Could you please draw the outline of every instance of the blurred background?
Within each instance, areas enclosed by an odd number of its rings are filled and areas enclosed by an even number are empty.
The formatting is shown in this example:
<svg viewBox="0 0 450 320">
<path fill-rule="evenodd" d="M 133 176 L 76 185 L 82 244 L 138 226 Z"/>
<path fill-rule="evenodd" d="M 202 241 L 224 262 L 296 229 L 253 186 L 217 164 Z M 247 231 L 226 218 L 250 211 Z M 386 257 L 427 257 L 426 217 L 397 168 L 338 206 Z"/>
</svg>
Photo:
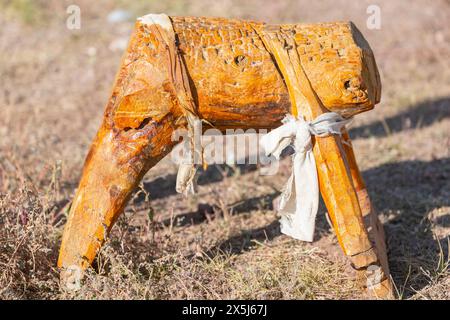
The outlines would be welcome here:
<svg viewBox="0 0 450 320">
<path fill-rule="evenodd" d="M 149 172 L 116 226 L 80 291 L 68 294 L 59 289 L 56 259 L 62 230 L 90 143 L 99 125 L 121 57 L 137 17 L 150 13 L 165 13 L 172 15 L 215 16 L 259 20 L 269 23 L 295 23 L 352 20 L 372 46 L 380 72 L 383 86 L 381 103 L 373 110 L 358 116 L 350 131 L 356 154 L 371 196 L 386 229 L 391 271 L 401 299 L 448 299 L 450 291 L 449 261 L 450 203 L 450 0 L 389 1 L 385 0 L 357 1 L 332 0 L 312 1 L 292 0 L 262 1 L 100 0 L 0 0 L 0 298 L 106 298 L 144 299 L 199 298 L 338 299 L 364 298 L 354 284 L 352 273 L 324 216 L 325 208 L 321 206 L 315 242 L 311 244 L 298 242 L 280 234 L 273 201 L 289 175 L 289 158 L 281 162 L 285 168 L 276 178 L 260 176 L 253 166 L 211 166 L 201 174 L 199 195 L 187 199 L 175 194 L 176 166 L 166 159 Z M 79 9 L 79 21 L 73 21 L 73 15 Z"/>
</svg>

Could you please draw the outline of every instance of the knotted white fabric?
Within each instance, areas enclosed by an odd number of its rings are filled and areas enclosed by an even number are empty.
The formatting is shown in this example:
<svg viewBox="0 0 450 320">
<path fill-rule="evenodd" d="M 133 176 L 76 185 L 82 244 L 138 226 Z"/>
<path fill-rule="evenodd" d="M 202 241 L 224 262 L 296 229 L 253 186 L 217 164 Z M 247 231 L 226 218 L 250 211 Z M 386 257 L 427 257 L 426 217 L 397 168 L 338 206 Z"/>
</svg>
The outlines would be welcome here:
<svg viewBox="0 0 450 320">
<path fill-rule="evenodd" d="M 330 112 L 319 116 L 311 122 L 307 122 L 301 116 L 297 119 L 291 115 L 287 115 L 283 121 L 283 125 L 273 130 L 261 138 L 261 144 L 264 149 L 267 156 L 271 154 L 278 160 L 281 153 L 287 146 L 292 145 L 295 151 L 293 158 L 293 167 L 292 172 L 283 190 L 280 198 L 278 210 L 282 216 L 280 220 L 281 228 L 281 232 L 294 238 L 304 241 L 313 241 L 316 214 L 317 215 L 319 199 L 319 190 L 317 172 L 315 160 L 312 150 L 311 134 L 321 137 L 331 134 L 341 134 L 341 129 L 351 120 L 342 118 L 338 113 Z"/>
</svg>

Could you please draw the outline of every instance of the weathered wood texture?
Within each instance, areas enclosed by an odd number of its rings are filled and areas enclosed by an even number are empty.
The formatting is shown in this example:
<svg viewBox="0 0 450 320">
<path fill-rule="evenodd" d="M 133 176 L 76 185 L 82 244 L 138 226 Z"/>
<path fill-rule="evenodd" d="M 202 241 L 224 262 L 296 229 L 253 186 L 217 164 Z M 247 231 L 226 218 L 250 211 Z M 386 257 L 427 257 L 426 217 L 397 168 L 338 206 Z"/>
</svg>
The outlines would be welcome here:
<svg viewBox="0 0 450 320">
<path fill-rule="evenodd" d="M 374 248 L 378 236 L 371 242 L 365 227 L 361 205 L 366 209 L 370 205 L 368 197 L 363 197 L 364 183 L 358 169 L 348 135 L 345 131 L 344 136 L 348 144 L 343 144 L 340 136 L 315 137 L 313 150 L 316 161 L 321 194 L 327 208 L 336 233 L 337 238 L 344 252 L 349 258 L 376 295 L 383 298 L 391 295 L 390 279 L 386 279 L 389 274 L 389 268 L 380 268 L 386 256 L 385 250 L 381 252 L 382 258 L 378 257 L 377 252 Z M 309 122 L 327 111 L 315 92 L 304 70 L 298 50 L 292 50 L 295 46 L 294 39 L 281 28 L 271 27 L 261 31 L 261 36 L 268 49 L 272 52 L 287 85 L 294 115 L 300 114 Z M 375 274 L 366 270 L 370 266 L 379 272 Z M 370 214 L 370 211 L 363 214 Z"/>
<path fill-rule="evenodd" d="M 272 26 L 261 23 L 213 18 L 198 18 L 157 16 L 145 16 L 137 22 L 127 50 L 123 58 L 100 128 L 88 154 L 79 187 L 73 201 L 62 241 L 58 265 L 65 273 L 74 266 L 83 269 L 91 264 L 114 222 L 122 211 L 133 191 L 145 173 L 177 144 L 170 138 L 175 129 L 186 127 L 191 117 L 203 119 L 220 129 L 237 127 L 246 128 L 273 128 L 278 126 L 287 113 L 297 113 L 297 108 L 308 120 L 328 110 L 335 111 L 345 116 L 351 116 L 371 108 L 379 102 L 381 85 L 373 54 L 366 42 L 354 25 L 350 23 L 303 24 Z M 318 165 L 320 188 L 333 222 L 340 243 L 347 256 L 361 255 L 351 261 L 361 269 L 379 260 L 366 232 L 353 180 L 360 179 L 359 173 L 351 176 L 339 137 L 316 138 L 314 152 Z M 296 73 L 292 66 L 302 67 L 302 74 Z"/>
<path fill-rule="evenodd" d="M 262 23 L 214 18 L 199 18 L 171 17 L 177 40 L 177 45 L 187 68 L 199 117 L 209 121 L 217 127 L 276 127 L 291 107 L 288 91 L 274 61 L 262 41 L 257 31 L 265 27 Z M 310 24 L 282 25 L 282 30 L 293 39 L 311 85 L 326 108 L 348 116 L 370 109 L 379 102 L 381 85 L 373 54 L 363 37 L 352 23 L 326 23 L 322 24 Z M 132 73 L 135 85 L 127 88 L 125 101 L 116 105 L 114 118 L 119 127 L 137 127 L 145 117 L 153 117 L 159 109 L 168 110 L 171 106 L 158 101 L 165 101 L 161 96 L 154 94 L 154 83 L 161 72 L 150 58 L 152 46 L 158 47 L 153 33 L 149 32 L 147 26 L 138 21 L 127 53 L 129 64 L 126 69 Z"/>
<path fill-rule="evenodd" d="M 358 275 L 363 285 L 371 284 L 371 289 L 376 297 L 385 298 L 392 298 L 395 296 L 392 282 L 390 276 L 384 230 L 376 212 L 372 205 L 364 182 L 358 167 L 350 138 L 347 131 L 345 129 L 342 138 L 342 144 L 352 179 L 353 185 L 356 192 L 364 224 L 373 247 L 372 249 L 377 256 L 377 260 L 372 267 L 373 273 L 367 272 L 367 268 L 358 270 Z"/>
</svg>

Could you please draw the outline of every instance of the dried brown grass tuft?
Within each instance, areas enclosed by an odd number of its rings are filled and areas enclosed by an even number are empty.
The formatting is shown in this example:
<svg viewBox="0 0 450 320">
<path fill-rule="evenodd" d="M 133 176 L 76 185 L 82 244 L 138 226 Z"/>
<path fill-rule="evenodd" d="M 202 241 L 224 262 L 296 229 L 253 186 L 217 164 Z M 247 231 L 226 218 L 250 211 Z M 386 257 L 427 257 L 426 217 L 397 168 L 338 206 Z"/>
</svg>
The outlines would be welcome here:
<svg viewBox="0 0 450 320">
<path fill-rule="evenodd" d="M 93 268 L 88 271 L 78 292 L 60 291 L 56 262 L 61 235 L 71 198 L 77 185 L 85 154 L 99 123 L 121 53 L 108 48 L 112 41 L 128 37 L 132 24 L 128 22 L 105 26 L 107 14 L 116 7 L 126 8 L 137 15 L 153 12 L 166 12 L 170 14 L 231 16 L 279 22 L 354 20 L 375 51 L 383 82 L 383 101 L 375 110 L 358 117 L 351 132 L 359 161 L 373 201 L 379 212 L 387 233 L 391 271 L 401 299 L 449 299 L 450 285 L 449 265 L 450 205 L 450 90 L 445 84 L 450 83 L 450 32 L 447 1 L 436 1 L 431 5 L 425 1 L 408 2 L 378 1 L 382 10 L 382 30 L 365 29 L 366 3 L 359 1 L 270 1 L 263 6 L 258 1 L 194 1 L 188 6 L 179 0 L 134 2 L 109 0 L 93 1 L 79 0 L 83 21 L 81 30 L 74 32 L 64 29 L 65 9 L 71 1 L 13 1 L 2 2 L 0 13 L 0 73 L 2 77 L 0 98 L 0 299 L 171 299 L 178 298 L 357 299 L 362 298 L 321 209 L 315 243 L 305 244 L 290 240 L 279 232 L 276 214 L 270 204 L 287 177 L 289 159 L 282 161 L 280 174 L 274 177 L 259 176 L 257 171 L 212 166 L 203 176 L 199 194 L 187 200 L 173 193 L 175 166 L 166 160 L 150 171 L 137 194 L 113 229 Z"/>
</svg>

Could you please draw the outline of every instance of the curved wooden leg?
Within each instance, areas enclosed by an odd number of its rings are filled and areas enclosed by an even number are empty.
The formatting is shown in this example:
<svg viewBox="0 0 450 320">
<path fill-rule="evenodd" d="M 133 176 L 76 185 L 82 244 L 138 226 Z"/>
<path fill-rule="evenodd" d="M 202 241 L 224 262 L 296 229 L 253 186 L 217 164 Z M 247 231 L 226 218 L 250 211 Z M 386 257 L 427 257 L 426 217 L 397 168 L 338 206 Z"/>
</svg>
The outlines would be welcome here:
<svg viewBox="0 0 450 320">
<path fill-rule="evenodd" d="M 86 159 L 81 180 L 71 208 L 62 239 L 58 264 L 62 271 L 61 276 L 63 284 L 73 284 L 79 274 L 92 263 L 108 232 L 124 208 L 132 193 L 146 172 L 171 150 L 175 143 L 172 139 L 172 134 L 175 129 L 185 127 L 186 122 L 184 109 L 190 108 L 190 92 L 184 72 L 184 66 L 176 51 L 174 34 L 170 30 L 170 22 L 166 16 L 154 16 L 144 25 L 139 23 L 132 37 L 116 79 L 112 94 L 106 109 L 103 122 Z"/>
<path fill-rule="evenodd" d="M 81 180 L 76 194 L 72 203 L 70 212 L 63 236 L 58 263 L 58 267 L 74 271 L 77 267 L 84 269 L 90 265 L 112 226 L 122 211 L 131 195 L 148 169 L 155 164 L 170 150 L 171 142 L 171 134 L 173 130 L 170 119 L 168 118 L 160 123 L 150 122 L 141 132 L 147 134 L 147 141 L 128 141 L 117 137 L 112 130 L 102 127 L 99 132 L 87 157 Z M 137 145 L 141 142 L 153 148 L 152 152 L 148 153 L 146 148 Z"/>
<path fill-rule="evenodd" d="M 392 287 L 390 279 L 385 248 L 377 233 L 372 232 L 374 242 L 369 238 L 364 219 L 367 219 L 370 231 L 379 230 L 379 224 L 372 227 L 374 221 L 369 199 L 365 189 L 358 189 L 362 180 L 355 162 L 347 159 L 346 149 L 344 148 L 340 137 L 327 137 L 325 138 L 317 138 L 314 150 L 317 163 L 321 193 L 327 208 L 340 244 L 344 252 L 349 258 L 353 266 L 357 270 L 359 279 L 363 279 L 370 294 L 377 298 L 392 298 Z"/>
</svg>

